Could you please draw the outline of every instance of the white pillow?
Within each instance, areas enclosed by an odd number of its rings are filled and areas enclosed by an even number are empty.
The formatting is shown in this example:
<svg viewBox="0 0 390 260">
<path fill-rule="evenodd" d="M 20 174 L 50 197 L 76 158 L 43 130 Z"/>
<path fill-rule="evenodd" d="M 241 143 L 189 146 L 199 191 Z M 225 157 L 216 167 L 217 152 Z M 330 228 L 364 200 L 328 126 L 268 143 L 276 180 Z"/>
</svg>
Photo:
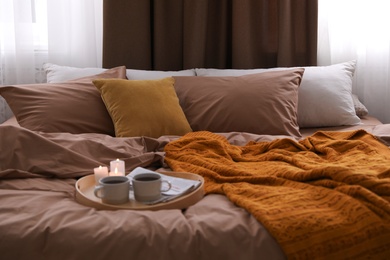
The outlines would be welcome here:
<svg viewBox="0 0 390 260">
<path fill-rule="evenodd" d="M 84 77 L 99 74 L 107 70 L 108 69 L 98 68 L 81 68 L 65 66 L 58 65 L 50 63 L 45 63 L 43 66 L 44 71 L 45 69 L 47 83 L 57 83 Z"/>
<path fill-rule="evenodd" d="M 107 70 L 103 68 L 81 68 L 65 66 L 58 65 L 50 63 L 46 63 L 43 67 L 46 73 L 48 83 L 57 83 L 65 81 L 94 75 L 99 74 Z M 127 69 L 126 74 L 127 78 L 133 80 L 140 80 L 159 79 L 172 76 L 195 76 L 195 70 L 193 69 L 184 70 L 176 71 L 161 71 L 143 70 Z"/>
<path fill-rule="evenodd" d="M 356 64 L 355 60 L 330 66 L 306 67 L 305 71 L 299 91 L 298 112 L 298 124 L 302 127 L 315 127 L 328 126 L 351 125 L 356 125 L 360 123 L 360 119 L 356 114 L 352 96 L 352 80 Z"/>
<path fill-rule="evenodd" d="M 361 102 L 356 94 L 352 94 L 352 96 L 354 104 L 356 115 L 360 118 L 362 118 L 368 115 L 369 114 L 368 110 L 362 102 Z"/>
<path fill-rule="evenodd" d="M 360 123 L 360 119 L 356 114 L 352 97 L 352 78 L 355 70 L 356 60 L 328 66 L 318 66 L 306 67 L 299 90 L 298 97 L 298 123 L 300 127 L 322 127 L 329 126 L 356 125 Z M 270 69 L 250 69 L 246 70 L 220 69 L 195 69 L 197 76 L 237 76 L 276 70 L 289 69 L 287 68 L 274 68 Z"/>
<path fill-rule="evenodd" d="M 241 76 L 251 74 L 260 73 L 268 71 L 276 70 L 281 69 L 288 69 L 286 68 L 282 68 L 262 69 L 217 69 L 209 68 L 211 69 L 201 68 L 195 68 L 196 76 Z"/>
<path fill-rule="evenodd" d="M 161 71 L 143 70 L 127 69 L 126 71 L 126 75 L 129 80 L 148 80 L 161 79 L 166 77 L 177 76 L 195 76 L 195 70 L 193 69 L 184 70 L 176 71 Z"/>
</svg>

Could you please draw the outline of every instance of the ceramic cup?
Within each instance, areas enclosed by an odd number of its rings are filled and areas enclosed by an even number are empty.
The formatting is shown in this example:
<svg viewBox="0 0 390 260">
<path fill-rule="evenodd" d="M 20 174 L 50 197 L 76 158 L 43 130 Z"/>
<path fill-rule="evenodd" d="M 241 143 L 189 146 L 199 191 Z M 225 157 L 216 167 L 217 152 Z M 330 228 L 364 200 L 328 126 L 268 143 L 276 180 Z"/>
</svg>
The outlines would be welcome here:
<svg viewBox="0 0 390 260">
<path fill-rule="evenodd" d="M 155 173 L 139 173 L 133 177 L 132 182 L 135 200 L 142 202 L 151 202 L 157 200 L 161 197 L 161 192 L 165 192 L 171 189 L 171 184 L 169 181 L 163 180 L 159 174 Z M 163 185 L 164 182 L 167 185 Z"/>
<path fill-rule="evenodd" d="M 125 203 L 129 201 L 129 196 L 130 184 L 129 179 L 125 176 L 109 176 L 103 178 L 99 180 L 99 185 L 95 186 L 94 193 L 96 197 L 101 198 L 103 203 L 112 204 L 121 204 Z"/>
</svg>

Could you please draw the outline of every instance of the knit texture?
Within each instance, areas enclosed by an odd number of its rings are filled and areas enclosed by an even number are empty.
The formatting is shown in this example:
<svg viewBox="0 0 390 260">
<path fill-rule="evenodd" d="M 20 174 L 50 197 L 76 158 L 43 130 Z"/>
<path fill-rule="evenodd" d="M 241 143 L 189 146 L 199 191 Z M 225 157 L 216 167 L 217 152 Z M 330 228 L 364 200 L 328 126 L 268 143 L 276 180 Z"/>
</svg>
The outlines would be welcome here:
<svg viewBox="0 0 390 260">
<path fill-rule="evenodd" d="M 280 139 L 269 142 L 250 142 L 243 146 L 231 145 L 225 137 L 208 132 L 196 132 L 190 133 L 166 145 L 166 163 L 175 171 L 193 172 L 204 177 L 206 193 L 225 194 L 232 202 L 248 211 L 262 223 L 281 246 L 289 259 L 314 259 L 322 258 L 347 259 L 370 258 L 381 259 L 390 258 L 390 150 L 374 136 L 362 130 L 349 132 L 319 132 L 298 142 L 290 139 Z"/>
</svg>

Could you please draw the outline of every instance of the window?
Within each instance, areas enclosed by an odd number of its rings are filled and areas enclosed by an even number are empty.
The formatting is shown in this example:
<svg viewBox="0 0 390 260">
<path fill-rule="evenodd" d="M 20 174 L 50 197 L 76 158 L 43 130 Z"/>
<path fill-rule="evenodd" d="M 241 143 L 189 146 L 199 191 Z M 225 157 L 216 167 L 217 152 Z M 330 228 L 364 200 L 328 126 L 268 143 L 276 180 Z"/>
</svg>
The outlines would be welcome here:
<svg viewBox="0 0 390 260">
<path fill-rule="evenodd" d="M 48 48 L 48 32 L 47 27 L 48 29 L 47 22 L 47 5 L 46 0 L 31 0 L 32 23 L 33 31 L 33 35 L 34 39 L 33 43 L 34 43 L 35 50 L 40 51 L 46 51 Z"/>
</svg>

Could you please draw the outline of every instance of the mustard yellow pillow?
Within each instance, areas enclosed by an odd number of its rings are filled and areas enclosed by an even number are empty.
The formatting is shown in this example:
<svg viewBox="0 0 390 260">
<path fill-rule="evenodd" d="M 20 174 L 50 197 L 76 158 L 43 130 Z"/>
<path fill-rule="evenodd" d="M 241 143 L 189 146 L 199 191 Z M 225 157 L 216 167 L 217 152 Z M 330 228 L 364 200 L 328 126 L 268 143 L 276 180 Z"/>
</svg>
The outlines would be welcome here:
<svg viewBox="0 0 390 260">
<path fill-rule="evenodd" d="M 114 124 L 116 137 L 122 137 L 145 136 L 156 138 L 165 135 L 183 135 L 192 131 L 190 126 L 179 103 L 174 87 L 175 80 L 171 77 L 157 80 L 114 80 L 109 79 L 95 80 L 93 82 L 101 94 L 103 100 Z"/>
</svg>

